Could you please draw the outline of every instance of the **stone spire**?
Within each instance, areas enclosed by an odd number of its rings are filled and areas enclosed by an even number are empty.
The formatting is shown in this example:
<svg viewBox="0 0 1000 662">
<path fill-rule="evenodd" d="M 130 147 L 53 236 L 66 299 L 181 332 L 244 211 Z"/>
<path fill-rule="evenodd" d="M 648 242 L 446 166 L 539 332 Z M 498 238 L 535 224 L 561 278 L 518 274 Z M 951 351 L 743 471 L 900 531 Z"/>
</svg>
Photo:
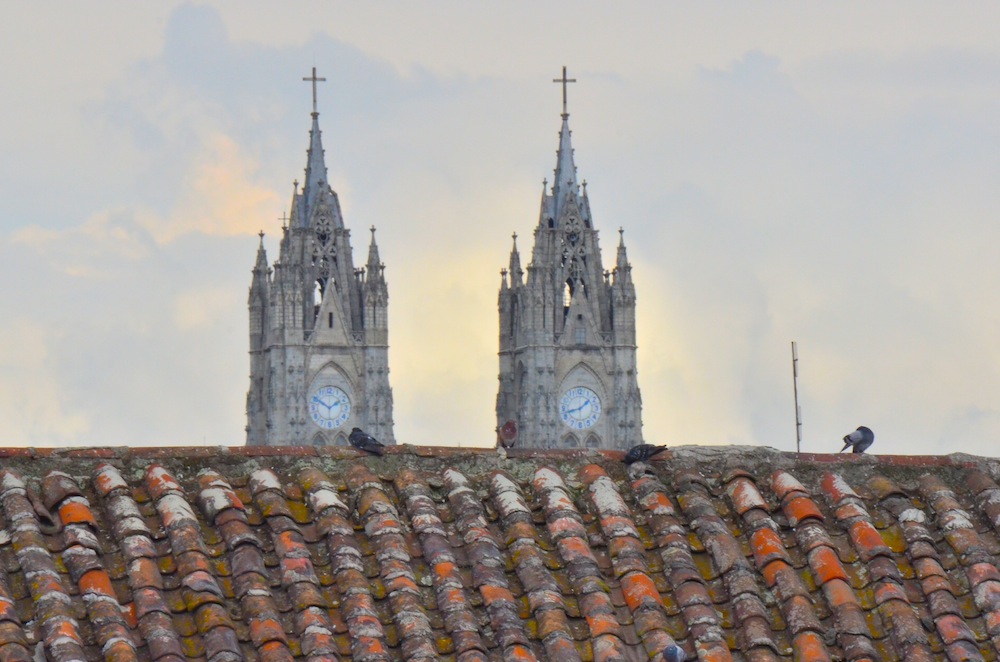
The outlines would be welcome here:
<svg viewBox="0 0 1000 662">
<path fill-rule="evenodd" d="M 509 271 L 511 282 L 511 287 L 516 287 L 522 284 L 523 271 L 521 267 L 519 252 L 516 243 L 517 235 L 515 231 L 512 236 L 513 242 L 509 264 Z"/>
<path fill-rule="evenodd" d="M 371 238 L 367 263 L 366 267 L 368 283 L 375 279 L 381 279 L 383 266 L 380 259 L 379 252 L 375 237 L 376 227 L 370 226 Z"/>
<path fill-rule="evenodd" d="M 318 120 L 319 115 L 317 103 L 317 83 L 327 80 L 317 76 L 316 68 L 312 67 L 312 77 L 303 77 L 303 81 L 310 82 L 312 86 L 312 125 L 310 131 L 310 145 L 307 152 L 307 162 L 303 192 L 306 206 L 302 221 L 306 223 L 313 210 L 315 201 L 327 181 L 327 173 Z"/>
<path fill-rule="evenodd" d="M 624 229 L 619 227 L 620 240 L 617 251 L 617 255 L 615 271 L 615 283 L 629 283 L 631 280 L 631 266 L 628 261 L 626 249 L 624 242 Z"/>
<path fill-rule="evenodd" d="M 567 83 L 576 83 L 576 79 L 570 79 L 567 75 L 567 67 L 563 65 L 561 78 L 551 81 L 562 85 L 562 122 L 553 187 L 553 218 L 557 223 L 564 204 L 565 198 L 571 194 L 578 194 L 578 189 L 576 181 L 576 170 L 571 142 L 571 133 L 568 123 Z"/>
<path fill-rule="evenodd" d="M 265 248 L 263 243 L 264 233 L 262 230 L 258 233 L 260 239 L 255 266 L 253 270 L 254 278 L 254 282 L 256 282 L 257 278 L 267 274 L 269 270 L 268 262 Z"/>
<path fill-rule="evenodd" d="M 557 223 L 564 207 L 567 197 L 577 195 L 579 190 L 576 180 L 576 169 L 571 141 L 571 131 L 568 123 L 569 113 L 563 113 L 559 144 L 557 152 L 557 163 L 554 173 L 554 179 L 552 189 L 553 203 L 553 216 Z"/>
<path fill-rule="evenodd" d="M 301 221 L 306 222 L 313 209 L 316 200 L 327 183 L 327 174 L 321 137 L 321 132 L 318 122 L 319 112 L 312 112 L 312 125 L 310 131 L 310 145 L 307 152 L 307 163 L 305 171 L 305 181 L 303 187 L 303 196 L 306 206 L 305 214 L 301 216 Z"/>
</svg>

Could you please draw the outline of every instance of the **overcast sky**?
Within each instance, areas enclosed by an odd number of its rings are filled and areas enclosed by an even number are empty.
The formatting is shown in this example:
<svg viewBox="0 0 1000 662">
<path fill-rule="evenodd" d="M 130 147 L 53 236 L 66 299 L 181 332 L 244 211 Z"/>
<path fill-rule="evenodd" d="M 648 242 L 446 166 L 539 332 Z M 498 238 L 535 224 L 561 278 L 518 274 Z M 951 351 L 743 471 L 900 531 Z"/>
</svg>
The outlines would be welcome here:
<svg viewBox="0 0 1000 662">
<path fill-rule="evenodd" d="M 389 3 L 28 3 L 0 0 L 0 358 L 2 445 L 243 444 L 248 376 L 246 298 L 260 229 L 273 261 L 281 222 L 305 163 L 311 99 L 306 77 L 313 65 L 329 81 L 319 86 L 320 119 L 330 175 L 362 262 L 368 227 L 374 223 L 390 289 L 390 360 L 397 440 L 417 444 L 491 445 L 498 369 L 496 295 L 515 230 L 525 256 L 537 217 L 542 177 L 552 177 L 559 124 L 561 65 L 578 81 L 568 92 L 579 179 L 585 179 L 608 265 L 622 225 L 638 292 L 639 374 L 646 441 L 673 444 L 752 444 L 795 449 L 790 340 L 798 341 L 805 451 L 837 451 L 842 436 L 862 423 L 876 430 L 875 453 L 997 453 L 1000 422 L 1000 3 L 621 2 Z"/>
</svg>

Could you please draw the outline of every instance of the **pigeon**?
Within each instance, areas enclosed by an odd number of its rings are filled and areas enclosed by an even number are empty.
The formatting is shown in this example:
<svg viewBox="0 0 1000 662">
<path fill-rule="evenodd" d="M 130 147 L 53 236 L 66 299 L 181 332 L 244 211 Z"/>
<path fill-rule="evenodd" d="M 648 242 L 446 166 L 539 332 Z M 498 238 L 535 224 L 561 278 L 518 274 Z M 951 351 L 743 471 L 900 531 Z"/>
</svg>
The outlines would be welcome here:
<svg viewBox="0 0 1000 662">
<path fill-rule="evenodd" d="M 687 656 L 684 650 L 676 644 L 672 644 L 663 649 L 662 656 L 663 662 L 684 662 Z"/>
<path fill-rule="evenodd" d="M 667 446 L 663 445 L 641 444 L 630 448 L 623 459 L 626 464 L 631 464 L 635 462 L 649 460 L 656 455 L 666 450 Z"/>
<path fill-rule="evenodd" d="M 512 420 L 509 420 L 501 426 L 497 428 L 497 442 L 498 446 L 508 450 L 515 445 L 518 432 L 516 422 Z"/>
<path fill-rule="evenodd" d="M 349 436 L 349 442 L 354 447 L 372 454 L 382 456 L 385 446 L 374 438 L 374 437 L 355 426 Z"/>
<path fill-rule="evenodd" d="M 853 447 L 852 452 L 857 454 L 862 453 L 870 447 L 874 441 L 874 434 L 870 428 L 863 426 L 859 426 L 856 430 L 843 437 L 844 445 L 840 452 L 842 452 L 849 447 Z"/>
</svg>

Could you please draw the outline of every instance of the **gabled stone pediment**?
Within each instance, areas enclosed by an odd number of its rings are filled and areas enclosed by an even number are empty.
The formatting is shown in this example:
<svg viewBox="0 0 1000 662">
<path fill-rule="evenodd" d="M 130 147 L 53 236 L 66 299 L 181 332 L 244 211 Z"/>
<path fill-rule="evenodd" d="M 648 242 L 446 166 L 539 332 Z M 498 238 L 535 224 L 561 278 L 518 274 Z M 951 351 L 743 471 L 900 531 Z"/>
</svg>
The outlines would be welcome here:
<svg viewBox="0 0 1000 662">
<path fill-rule="evenodd" d="M 333 280 L 331 278 L 324 294 L 315 323 L 311 340 L 311 345 L 338 345 L 343 346 L 354 345 L 350 335 L 349 321 L 345 319 L 345 314 Z"/>
</svg>

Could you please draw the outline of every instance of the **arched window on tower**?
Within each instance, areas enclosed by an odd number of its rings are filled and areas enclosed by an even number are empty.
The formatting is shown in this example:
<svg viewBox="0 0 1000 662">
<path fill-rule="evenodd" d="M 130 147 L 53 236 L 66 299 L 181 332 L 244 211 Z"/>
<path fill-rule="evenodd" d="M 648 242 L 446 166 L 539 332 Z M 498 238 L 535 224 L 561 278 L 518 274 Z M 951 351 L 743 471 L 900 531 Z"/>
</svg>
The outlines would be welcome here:
<svg viewBox="0 0 1000 662">
<path fill-rule="evenodd" d="M 564 313 L 568 310 L 570 306 L 572 301 L 573 291 L 573 283 L 571 279 L 566 279 L 568 280 L 564 283 L 563 294 L 563 301 Z"/>
<path fill-rule="evenodd" d="M 600 442 L 597 436 L 591 433 L 586 440 L 586 447 L 589 449 L 595 449 L 600 447 Z"/>
<path fill-rule="evenodd" d="M 325 438 L 322 434 L 318 433 L 312 438 L 312 445 L 318 447 L 326 446 L 327 442 Z"/>
<path fill-rule="evenodd" d="M 334 443 L 335 446 L 348 446 L 349 444 L 347 438 L 343 433 L 339 433 L 336 437 Z"/>
<path fill-rule="evenodd" d="M 563 447 L 567 449 L 575 449 L 579 447 L 579 442 L 575 435 L 570 433 L 563 438 L 562 443 Z"/>
</svg>

